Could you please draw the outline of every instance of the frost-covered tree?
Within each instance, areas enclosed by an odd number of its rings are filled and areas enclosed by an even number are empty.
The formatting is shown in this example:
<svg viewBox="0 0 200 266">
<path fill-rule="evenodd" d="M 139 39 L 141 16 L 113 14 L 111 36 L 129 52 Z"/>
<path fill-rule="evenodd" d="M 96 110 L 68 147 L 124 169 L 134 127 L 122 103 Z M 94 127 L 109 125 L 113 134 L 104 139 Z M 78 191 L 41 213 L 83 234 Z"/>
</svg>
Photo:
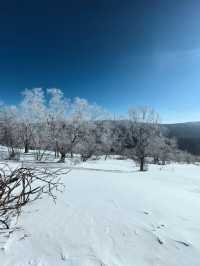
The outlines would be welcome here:
<svg viewBox="0 0 200 266">
<path fill-rule="evenodd" d="M 47 92 L 50 98 L 48 103 L 47 122 L 49 133 L 50 142 L 55 153 L 55 157 L 59 157 L 59 147 L 61 150 L 61 141 L 63 142 L 64 135 L 66 128 L 62 126 L 64 125 L 66 121 L 68 115 L 69 109 L 69 100 L 67 100 L 64 96 L 63 92 L 59 89 L 54 88 L 52 89 L 48 89 Z"/>
<path fill-rule="evenodd" d="M 97 126 L 97 121 L 104 118 L 108 116 L 105 110 L 95 104 L 90 104 L 87 100 L 76 97 L 70 104 L 69 107 L 69 112 L 66 117 L 65 121 L 61 122 L 59 126 L 59 131 L 58 144 L 61 155 L 61 161 L 63 161 L 67 153 L 69 153 L 72 159 L 75 152 L 82 153 L 82 159 L 85 160 L 92 156 L 94 153 L 94 149 L 96 154 L 99 149 L 98 141 L 97 132 L 98 127 Z"/>
<path fill-rule="evenodd" d="M 17 123 L 17 119 L 18 115 L 17 108 L 14 106 L 1 106 L 0 111 L 0 143 L 1 143 L 7 146 L 8 150 L 9 159 L 16 159 L 19 154 L 18 148 L 19 149 L 20 148 L 19 135 L 19 128 Z"/>
<path fill-rule="evenodd" d="M 69 122 L 67 126 L 67 130 L 68 136 L 69 146 L 71 157 L 73 157 L 73 154 L 76 147 L 81 141 L 83 147 L 83 142 L 88 143 L 88 139 L 90 135 L 91 143 L 93 143 L 94 139 L 91 132 L 91 123 L 98 119 L 101 115 L 102 115 L 103 111 L 101 113 L 101 108 L 96 105 L 89 104 L 87 100 L 76 97 L 75 99 L 71 105 L 71 112 L 69 118 Z M 86 126 L 87 124 L 88 128 L 87 130 Z M 82 140 L 85 139 L 85 141 Z"/>
<path fill-rule="evenodd" d="M 199 160 L 197 159 L 199 158 L 197 158 L 193 155 L 189 153 L 186 151 L 180 150 L 176 150 L 176 152 L 172 154 L 172 157 L 173 155 L 172 160 L 179 163 L 188 163 L 186 164 L 194 163 Z"/>
<path fill-rule="evenodd" d="M 104 121 L 100 120 L 101 121 L 96 121 L 95 125 L 96 125 L 95 135 L 97 144 L 98 155 L 105 155 L 105 161 L 107 158 L 107 156 L 113 152 L 114 141 L 113 132 L 113 126 L 112 121 L 108 120 Z"/>
<path fill-rule="evenodd" d="M 146 107 L 141 107 L 137 108 L 133 108 L 129 110 L 129 124 L 127 138 L 128 136 L 129 152 L 129 156 L 138 161 L 140 166 L 140 171 L 144 171 L 145 169 L 146 158 L 150 155 L 151 145 L 151 144 L 159 133 L 159 119 L 158 115 L 153 109 Z"/>
<path fill-rule="evenodd" d="M 40 161 L 44 159 L 48 153 L 48 150 L 51 150 L 51 140 L 49 136 L 49 130 L 47 124 L 48 123 L 42 122 L 44 123 L 39 123 L 35 125 L 33 125 L 32 131 L 32 135 L 31 146 L 33 147 L 34 151 L 35 159 L 38 161 Z"/>
<path fill-rule="evenodd" d="M 27 89 L 22 93 L 23 97 L 23 99 L 19 106 L 19 113 L 18 122 L 20 126 L 20 137 L 21 141 L 24 146 L 24 149 L 25 153 L 28 153 L 30 147 L 33 142 L 34 135 L 33 134 L 33 129 L 37 124 L 42 123 L 44 122 L 46 115 L 46 111 L 45 100 L 44 91 L 40 88 L 35 88 L 31 90 Z"/>
<path fill-rule="evenodd" d="M 174 160 L 176 156 L 177 148 L 177 144 L 175 139 L 173 138 L 169 138 L 163 135 L 161 131 L 160 132 L 160 133 L 155 136 L 150 146 L 150 155 L 153 157 L 154 161 L 155 164 L 159 164 L 161 163 L 164 165 L 167 161 Z"/>
<path fill-rule="evenodd" d="M 95 123 L 91 122 L 84 122 L 84 124 L 82 124 L 82 135 L 79 141 L 76 146 L 76 152 L 81 155 L 82 162 L 83 161 L 85 161 L 92 157 L 94 155 L 98 155 L 99 148 L 99 145 L 97 141 L 97 136 L 96 131 L 97 133 L 97 127 Z"/>
<path fill-rule="evenodd" d="M 56 122 L 55 124 L 51 122 L 51 127 L 53 127 L 52 132 L 57 132 L 52 134 L 55 136 L 57 149 L 61 155 L 60 162 L 64 162 L 67 153 L 70 153 L 71 158 L 73 158 L 74 153 L 76 145 L 79 143 L 83 136 L 85 122 L 90 120 L 89 103 L 84 99 L 77 98 L 72 102 L 67 101 L 62 97 L 62 93 L 57 99 L 56 104 L 53 106 L 58 106 L 57 110 L 60 112 L 55 112 L 55 107 L 53 112 L 54 116 L 57 113 L 60 114 L 52 120 Z M 61 106 L 62 110 L 58 108 Z M 66 109 L 68 111 L 66 114 Z M 64 105 L 68 104 L 68 106 Z M 65 106 L 65 108 L 62 107 Z"/>
</svg>

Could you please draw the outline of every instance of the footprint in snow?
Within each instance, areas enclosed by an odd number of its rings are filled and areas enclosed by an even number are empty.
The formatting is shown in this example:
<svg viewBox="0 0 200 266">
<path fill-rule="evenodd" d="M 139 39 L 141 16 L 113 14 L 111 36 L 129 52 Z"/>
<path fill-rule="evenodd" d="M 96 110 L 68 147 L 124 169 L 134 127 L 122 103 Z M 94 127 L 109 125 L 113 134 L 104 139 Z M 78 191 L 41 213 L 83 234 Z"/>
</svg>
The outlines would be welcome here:
<svg viewBox="0 0 200 266">
<path fill-rule="evenodd" d="M 181 241 L 175 240 L 175 242 L 185 246 L 188 247 L 192 244 L 190 244 L 185 242 L 186 241 Z"/>
<path fill-rule="evenodd" d="M 158 237 L 156 238 L 158 243 L 161 245 L 165 244 L 164 243 L 160 238 L 161 237 Z"/>
<path fill-rule="evenodd" d="M 119 206 L 116 201 L 112 200 L 109 200 L 110 204 L 111 202 L 113 206 L 117 209 L 119 209 Z"/>
<path fill-rule="evenodd" d="M 44 262 L 40 260 L 37 260 L 33 259 L 34 260 L 30 260 L 28 263 L 28 265 L 35 266 L 46 266 L 48 265 Z"/>
</svg>

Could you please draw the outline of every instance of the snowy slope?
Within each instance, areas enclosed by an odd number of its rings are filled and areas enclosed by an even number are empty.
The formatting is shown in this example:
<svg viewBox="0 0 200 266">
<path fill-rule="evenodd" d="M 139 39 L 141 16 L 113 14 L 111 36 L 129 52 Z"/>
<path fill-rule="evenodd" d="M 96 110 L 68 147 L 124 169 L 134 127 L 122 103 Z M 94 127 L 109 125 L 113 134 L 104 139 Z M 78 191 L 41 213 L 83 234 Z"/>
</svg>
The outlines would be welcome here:
<svg viewBox="0 0 200 266">
<path fill-rule="evenodd" d="M 120 266 L 200 266 L 200 166 L 190 165 L 171 165 L 166 167 L 150 166 L 149 171 L 144 173 L 138 172 L 129 161 L 109 160 L 91 161 L 80 166 L 88 169 L 74 169 L 67 175 L 62 177 L 66 187 L 65 193 L 59 194 L 56 206 L 49 198 L 44 198 L 26 207 L 18 222 L 20 229 L 12 234 L 7 238 L 0 236 L 0 266 L 26 266 L 30 265 L 39 266 Z M 110 170 L 121 170 L 121 172 L 105 171 Z M 99 171 L 87 170 L 91 168 Z"/>
</svg>

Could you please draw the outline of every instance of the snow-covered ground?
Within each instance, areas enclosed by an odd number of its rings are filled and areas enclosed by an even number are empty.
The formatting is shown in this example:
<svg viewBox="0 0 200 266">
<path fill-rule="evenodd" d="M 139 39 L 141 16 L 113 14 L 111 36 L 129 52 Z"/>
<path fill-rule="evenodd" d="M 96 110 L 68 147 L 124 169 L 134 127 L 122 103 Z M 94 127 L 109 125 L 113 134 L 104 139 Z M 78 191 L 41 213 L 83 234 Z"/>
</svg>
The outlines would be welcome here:
<svg viewBox="0 0 200 266">
<path fill-rule="evenodd" d="M 138 172 L 132 161 L 112 159 L 106 160 L 102 159 L 97 161 L 93 160 L 74 166 L 70 173 L 63 177 L 66 188 L 62 194 L 58 194 L 58 199 L 55 205 L 50 198 L 46 197 L 27 206 L 18 221 L 19 230 L 14 232 L 7 237 L 0 235 L 0 266 L 62 266 L 173 266 L 200 266 L 200 166 L 192 165 L 183 165 L 173 164 L 163 167 L 151 165 L 148 172 Z"/>
</svg>

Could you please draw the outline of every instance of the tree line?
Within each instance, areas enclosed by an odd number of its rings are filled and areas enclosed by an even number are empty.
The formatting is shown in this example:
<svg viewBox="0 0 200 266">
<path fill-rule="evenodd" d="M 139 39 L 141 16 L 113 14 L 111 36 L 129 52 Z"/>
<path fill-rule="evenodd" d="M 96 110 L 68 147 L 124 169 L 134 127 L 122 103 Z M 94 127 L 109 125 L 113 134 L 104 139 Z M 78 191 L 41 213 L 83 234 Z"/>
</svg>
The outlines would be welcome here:
<svg viewBox="0 0 200 266">
<path fill-rule="evenodd" d="M 10 106 L 2 104 L 0 108 L 0 143 L 8 147 L 9 159 L 15 159 L 19 158 L 21 149 L 24 149 L 24 153 L 28 153 L 30 149 L 34 151 L 36 160 L 43 160 L 46 151 L 54 151 L 55 158 L 58 158 L 58 162 L 65 162 L 66 156 L 74 157 L 74 154 L 79 154 L 82 161 L 86 161 L 93 156 L 105 156 L 105 160 L 111 154 L 119 155 L 132 159 L 138 163 L 140 171 L 146 170 L 147 162 L 151 161 L 158 164 L 164 164 L 168 161 L 187 161 L 191 160 L 191 156 L 177 149 L 176 140 L 168 137 L 168 132 L 161 125 L 159 116 L 152 108 L 144 107 L 136 107 L 130 108 L 127 119 L 112 119 L 112 116 L 103 108 L 95 104 L 91 104 L 86 100 L 78 97 L 72 100 L 66 98 L 60 89 L 49 89 L 46 91 L 40 88 L 27 89 L 22 93 L 23 99 L 17 106 Z"/>
</svg>

